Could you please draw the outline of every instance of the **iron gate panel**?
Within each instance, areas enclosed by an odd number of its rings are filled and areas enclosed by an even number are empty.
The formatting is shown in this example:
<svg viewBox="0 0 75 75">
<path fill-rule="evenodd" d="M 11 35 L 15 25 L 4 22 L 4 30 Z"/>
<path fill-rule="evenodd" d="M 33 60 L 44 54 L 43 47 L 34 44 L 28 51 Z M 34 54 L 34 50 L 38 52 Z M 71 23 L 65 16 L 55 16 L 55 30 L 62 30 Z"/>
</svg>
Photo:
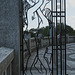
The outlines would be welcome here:
<svg viewBox="0 0 75 75">
<path fill-rule="evenodd" d="M 66 75 L 66 1 L 64 0 L 21 0 L 22 4 L 22 12 L 23 10 L 22 14 L 23 18 L 22 19 L 22 25 L 23 23 L 21 32 L 22 36 L 21 34 L 22 38 L 21 36 L 22 40 L 21 39 L 22 45 L 21 47 L 23 48 L 21 55 L 22 63 L 22 69 L 23 75 L 29 75 L 27 71 L 31 72 L 30 73 L 30 75 L 34 75 L 36 74 L 31 71 L 35 69 L 37 70 L 39 75 L 46 73 L 44 74 L 47 75 Z M 32 66 L 28 67 L 28 64 L 32 62 L 28 60 L 32 59 L 31 58 L 32 54 L 29 47 L 29 39 L 31 38 L 25 37 L 24 39 L 24 35 L 28 36 L 29 32 L 28 27 L 31 26 L 31 21 L 33 24 L 32 20 L 33 22 L 37 16 L 37 21 L 34 22 L 37 24 L 37 28 L 35 40 L 36 46 L 36 54 L 33 55 L 35 55 L 31 65 Z M 45 19 L 47 26 L 48 24 L 49 29 L 48 30 L 48 37 L 49 43 L 46 47 L 42 58 L 44 61 L 43 61 L 41 60 L 40 55 L 40 49 L 39 51 L 40 45 L 39 40 L 42 40 L 37 36 L 39 36 L 39 32 L 40 28 L 41 25 L 45 24 L 44 21 Z M 24 63 L 25 58 L 23 57 L 26 55 L 24 55 L 27 50 L 28 54 L 28 57 L 26 61 Z M 52 45 L 50 45 L 50 36 L 52 39 Z M 26 48 L 27 49 L 23 49 L 24 48 L 24 42 L 25 40 Z M 46 58 L 46 55 L 47 53 L 49 57 L 50 55 L 50 59 L 49 60 L 47 56 Z M 51 6 L 49 8 L 45 8 L 46 6 L 47 5 Z M 39 65 L 37 66 L 41 66 L 39 68 L 36 66 L 39 62 Z M 49 53 L 47 52 L 52 51 Z M 32 16 L 29 15 L 32 14 Z M 44 64 L 43 62 L 44 62 L 46 63 Z M 50 48 L 51 46 L 51 50 Z M 46 64 L 46 67 L 45 65 Z"/>
<path fill-rule="evenodd" d="M 66 0 L 52 0 L 52 13 L 53 11 L 52 15 L 52 17 L 53 15 L 52 20 L 56 28 L 55 29 L 55 34 L 56 35 L 52 36 L 52 42 L 53 40 L 52 45 L 52 52 L 53 58 L 52 56 L 53 61 L 52 59 L 53 62 L 52 67 L 53 72 L 52 70 L 52 75 L 66 75 Z M 52 33 L 53 35 L 53 32 Z"/>
</svg>

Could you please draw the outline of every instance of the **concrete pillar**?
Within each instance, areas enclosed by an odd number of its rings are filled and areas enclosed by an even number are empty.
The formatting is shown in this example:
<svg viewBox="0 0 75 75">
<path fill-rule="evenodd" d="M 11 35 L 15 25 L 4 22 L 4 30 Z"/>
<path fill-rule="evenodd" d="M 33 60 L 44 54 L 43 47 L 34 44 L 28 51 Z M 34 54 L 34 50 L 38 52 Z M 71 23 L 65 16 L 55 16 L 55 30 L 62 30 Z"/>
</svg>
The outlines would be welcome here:
<svg viewBox="0 0 75 75">
<path fill-rule="evenodd" d="M 20 75 L 20 31 L 19 16 L 19 0 L 0 0 L 0 48 L 2 46 L 15 49 L 15 57 L 13 61 L 12 65 L 13 69 L 12 67 L 13 73 L 12 75 Z"/>
<path fill-rule="evenodd" d="M 5 71 L 5 75 L 7 75 L 7 68 Z"/>
<path fill-rule="evenodd" d="M 10 75 L 12 75 L 12 62 L 10 65 Z"/>
</svg>

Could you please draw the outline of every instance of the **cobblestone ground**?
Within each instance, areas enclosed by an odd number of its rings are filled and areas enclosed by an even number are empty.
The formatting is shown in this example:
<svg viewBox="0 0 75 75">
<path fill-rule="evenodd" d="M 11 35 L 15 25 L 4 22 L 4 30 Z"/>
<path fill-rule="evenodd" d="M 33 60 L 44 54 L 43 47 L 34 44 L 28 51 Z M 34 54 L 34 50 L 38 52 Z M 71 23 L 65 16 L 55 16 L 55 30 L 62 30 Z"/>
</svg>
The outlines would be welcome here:
<svg viewBox="0 0 75 75">
<path fill-rule="evenodd" d="M 47 65 L 47 63 L 46 60 L 43 58 L 43 55 L 44 55 L 46 48 L 43 48 L 41 50 L 39 50 L 39 59 L 40 59 L 40 61 L 39 60 L 37 60 L 37 58 L 35 59 L 35 66 L 33 65 L 31 71 L 33 75 L 50 75 L 51 72 L 51 68 L 52 66 L 51 65 L 52 64 L 52 61 L 50 65 Z M 75 43 L 67 44 L 67 73 L 68 75 L 75 75 Z M 31 73 L 30 73 L 30 68 L 33 62 L 34 62 L 34 59 L 36 55 L 36 51 L 31 54 L 30 58 L 29 57 L 28 66 L 27 66 L 28 68 L 27 68 L 27 71 L 25 75 L 31 75 Z M 40 61 L 42 62 L 45 68 L 47 69 L 47 74 L 46 74 L 46 70 L 43 68 L 43 66 L 41 66 Z M 50 54 L 46 54 L 45 57 L 48 57 L 49 60 L 51 56 Z M 52 51 L 51 51 L 51 47 L 49 47 L 49 50 L 48 50 L 49 52 L 48 53 L 51 53 Z M 25 66 L 26 66 L 26 63 L 25 63 Z M 40 69 L 37 71 L 37 69 Z M 27 60 L 24 61 L 26 62 Z M 38 62 L 36 63 L 36 61 Z M 40 66 L 42 67 L 40 68 Z M 50 67 L 50 70 L 49 70 Z M 36 67 L 38 67 L 36 68 Z M 40 71 L 38 72 L 38 71 Z M 50 62 L 50 61 L 49 62 Z M 40 72 L 40 73 L 39 73 Z"/>
<path fill-rule="evenodd" d="M 75 75 L 75 43 L 70 43 L 72 44 L 67 44 L 67 71 L 68 75 Z"/>
</svg>

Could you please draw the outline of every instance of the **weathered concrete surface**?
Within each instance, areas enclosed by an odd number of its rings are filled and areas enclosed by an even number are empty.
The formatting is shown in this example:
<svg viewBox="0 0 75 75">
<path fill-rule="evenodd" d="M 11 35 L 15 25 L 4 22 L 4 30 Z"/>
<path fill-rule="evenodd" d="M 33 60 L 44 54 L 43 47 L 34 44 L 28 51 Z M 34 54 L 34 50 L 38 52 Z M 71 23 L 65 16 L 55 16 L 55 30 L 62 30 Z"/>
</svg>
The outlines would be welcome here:
<svg viewBox="0 0 75 75">
<path fill-rule="evenodd" d="M 11 48 L 15 50 L 15 58 L 13 62 L 13 75 L 19 75 L 20 73 L 20 32 L 19 17 L 19 0 L 0 0 L 0 48 L 1 46 Z"/>
<path fill-rule="evenodd" d="M 4 74 L 4 72 L 7 68 L 14 58 L 14 50 L 12 49 L 7 48 L 3 47 L 1 47 L 0 50 L 0 75 L 2 75 L 3 72 Z"/>
</svg>

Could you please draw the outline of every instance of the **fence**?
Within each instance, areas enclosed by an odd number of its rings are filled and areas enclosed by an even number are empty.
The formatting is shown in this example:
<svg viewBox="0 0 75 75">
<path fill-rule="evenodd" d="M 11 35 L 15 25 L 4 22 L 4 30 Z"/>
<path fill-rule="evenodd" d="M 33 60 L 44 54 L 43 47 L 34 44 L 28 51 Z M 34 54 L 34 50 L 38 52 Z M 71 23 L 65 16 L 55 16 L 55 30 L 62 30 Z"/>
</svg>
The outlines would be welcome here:
<svg viewBox="0 0 75 75">
<path fill-rule="evenodd" d="M 29 41 L 29 47 L 31 51 L 32 51 L 36 49 L 36 45 L 35 38 L 30 38 L 32 39 L 26 40 L 28 44 Z M 48 37 L 44 37 L 44 38 L 40 40 L 40 43 L 41 47 L 46 47 L 49 43 L 49 38 Z M 66 43 L 74 43 L 75 41 L 75 36 L 70 36 L 66 37 Z M 52 43 L 52 39 L 50 37 L 50 46 Z M 26 47 L 26 43 L 24 41 L 24 50 Z M 62 38 L 64 38 L 63 36 Z M 63 39 L 63 41 L 64 41 L 64 40 Z"/>
</svg>

